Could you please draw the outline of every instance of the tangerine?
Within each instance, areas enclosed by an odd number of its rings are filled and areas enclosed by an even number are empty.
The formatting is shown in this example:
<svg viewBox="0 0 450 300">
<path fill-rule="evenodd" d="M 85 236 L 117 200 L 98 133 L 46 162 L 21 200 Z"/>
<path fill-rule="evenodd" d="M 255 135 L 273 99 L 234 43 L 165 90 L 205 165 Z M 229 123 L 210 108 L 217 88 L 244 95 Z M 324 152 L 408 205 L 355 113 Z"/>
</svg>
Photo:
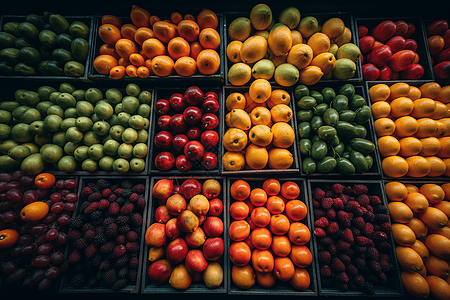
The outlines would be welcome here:
<svg viewBox="0 0 450 300">
<path fill-rule="evenodd" d="M 281 186 L 280 182 L 277 179 L 271 178 L 264 180 L 262 187 L 267 194 L 267 195 L 271 196 L 275 196 L 279 194 L 281 190 Z"/>
<path fill-rule="evenodd" d="M 234 202 L 233 202 L 230 207 L 230 214 L 233 219 L 238 220 L 242 220 L 246 219 L 249 214 L 249 209 L 248 205 L 244 202 L 238 201 Z"/>
<path fill-rule="evenodd" d="M 250 186 L 248 182 L 244 180 L 240 179 L 234 181 L 231 186 L 230 189 L 230 193 L 231 195 L 235 200 L 242 201 L 246 200 L 250 195 Z"/>
<path fill-rule="evenodd" d="M 313 259 L 312 254 L 309 248 L 305 245 L 293 245 L 292 248 L 291 252 L 289 256 L 292 261 L 296 266 L 301 268 L 305 268 L 311 265 Z"/>
<path fill-rule="evenodd" d="M 385 184 L 385 188 L 386 194 L 389 200 L 392 201 L 401 201 L 405 199 L 407 197 L 408 193 L 407 187 L 402 183 L 397 181 L 393 181 Z"/>
<path fill-rule="evenodd" d="M 385 158 L 382 161 L 382 168 L 385 175 L 389 177 L 393 177 L 395 178 L 402 177 L 406 175 L 408 171 L 409 165 L 406 160 L 402 157 L 397 155 L 393 155 Z"/>
<path fill-rule="evenodd" d="M 280 257 L 285 257 L 289 255 L 291 251 L 291 243 L 288 237 L 284 235 L 274 235 L 272 239 L 271 249 L 275 255 L 279 256 Z"/>
<path fill-rule="evenodd" d="M 253 244 L 256 249 L 254 251 L 257 249 L 261 250 L 265 250 L 269 248 L 271 246 L 272 242 L 272 234 L 267 228 L 263 227 L 254 228 L 250 235 L 252 244 Z"/>
<path fill-rule="evenodd" d="M 198 55 L 196 59 L 197 63 L 197 67 L 200 73 L 204 75 L 210 75 L 214 74 L 219 70 L 220 64 L 220 58 L 218 54 L 215 50 L 211 49 L 203 49 Z"/>
<path fill-rule="evenodd" d="M 174 65 L 174 69 L 177 74 L 185 77 L 194 75 L 197 71 L 197 67 L 196 60 L 193 58 L 188 56 L 184 56 L 176 60 Z"/>
<path fill-rule="evenodd" d="M 296 199 L 300 194 L 300 188 L 298 184 L 292 181 L 286 181 L 282 184 L 281 189 L 281 196 L 288 200 Z"/>
<path fill-rule="evenodd" d="M 309 242 L 311 235 L 309 228 L 304 224 L 300 222 L 295 222 L 291 223 L 290 228 L 288 232 L 288 237 L 293 244 L 299 245 L 303 245 Z"/>
<path fill-rule="evenodd" d="M 242 241 L 246 239 L 250 234 L 250 226 L 248 222 L 244 220 L 237 220 L 232 222 L 229 226 L 229 234 L 230 238 L 234 241 Z"/>
<path fill-rule="evenodd" d="M 119 28 L 111 24 L 104 24 L 99 27 L 98 32 L 100 39 L 105 43 L 109 45 L 115 45 L 115 44 L 118 40 L 122 38 L 122 36 Z"/>
<path fill-rule="evenodd" d="M 250 202 L 255 206 L 264 206 L 268 198 L 265 190 L 261 188 L 255 188 L 251 190 L 250 197 Z"/>
<path fill-rule="evenodd" d="M 431 166 L 430 162 L 423 157 L 421 156 L 411 156 L 405 159 L 408 164 L 408 170 L 407 175 L 413 177 L 423 177 L 428 175 L 431 170 Z"/>
<path fill-rule="evenodd" d="M 422 151 L 423 147 L 423 146 L 421 141 L 415 137 L 405 137 L 399 140 L 400 146 L 399 156 L 400 155 L 406 157 L 417 155 Z"/>
<path fill-rule="evenodd" d="M 270 224 L 271 214 L 270 212 L 266 207 L 260 206 L 259 207 L 255 207 L 252 211 L 250 216 L 251 216 L 252 223 L 257 227 L 265 227 Z"/>
<path fill-rule="evenodd" d="M 280 214 L 284 212 L 285 207 L 285 203 L 283 199 L 277 196 L 270 196 L 267 200 L 266 205 L 265 203 L 266 208 L 270 211 L 271 214 Z"/>
</svg>

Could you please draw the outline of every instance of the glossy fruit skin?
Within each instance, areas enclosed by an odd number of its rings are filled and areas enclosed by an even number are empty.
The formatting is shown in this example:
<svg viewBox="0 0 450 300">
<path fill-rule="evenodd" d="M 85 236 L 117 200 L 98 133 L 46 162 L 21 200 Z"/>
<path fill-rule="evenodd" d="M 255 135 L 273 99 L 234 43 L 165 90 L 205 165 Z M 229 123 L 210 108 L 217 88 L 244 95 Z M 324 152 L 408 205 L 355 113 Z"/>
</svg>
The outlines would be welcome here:
<svg viewBox="0 0 450 300">
<path fill-rule="evenodd" d="M 170 124 L 171 116 L 167 115 L 163 115 L 159 117 L 157 123 L 158 127 L 162 130 L 166 130 L 170 129 Z"/>
<path fill-rule="evenodd" d="M 433 67 L 433 71 L 435 75 L 438 79 L 446 79 L 450 78 L 450 61 L 445 61 L 439 63 L 434 66 Z"/>
<path fill-rule="evenodd" d="M 217 166 L 218 160 L 217 156 L 214 153 L 210 152 L 206 152 L 203 157 L 201 163 L 202 167 L 207 170 L 209 170 L 213 169 Z"/>
<path fill-rule="evenodd" d="M 384 66 L 384 67 L 380 69 L 380 73 L 378 79 L 381 80 L 390 80 L 392 77 L 392 69 L 388 66 Z"/>
<path fill-rule="evenodd" d="M 184 110 L 183 115 L 185 122 L 191 125 L 197 124 L 201 119 L 202 117 L 202 113 L 200 109 L 196 106 L 189 106 Z"/>
<path fill-rule="evenodd" d="M 170 127 L 175 131 L 181 133 L 187 130 L 187 125 L 184 119 L 182 114 L 176 114 L 172 116 L 170 123 Z"/>
<path fill-rule="evenodd" d="M 211 97 L 208 97 L 203 101 L 202 106 L 203 110 L 208 113 L 216 113 L 219 109 L 219 102 L 213 96 L 209 96 Z"/>
<path fill-rule="evenodd" d="M 395 33 L 396 29 L 396 25 L 393 21 L 389 20 L 386 20 L 377 25 L 373 31 L 372 30 L 372 35 L 375 39 L 379 41 L 384 42 L 390 39 Z"/>
<path fill-rule="evenodd" d="M 186 134 L 189 140 L 199 140 L 201 136 L 201 129 L 198 127 L 193 127 L 189 128 Z"/>
<path fill-rule="evenodd" d="M 415 53 L 411 50 L 402 50 L 397 52 L 392 55 L 389 61 L 389 65 L 393 72 L 400 72 L 406 70 L 413 62 L 415 58 Z"/>
<path fill-rule="evenodd" d="M 43 189 L 47 189 L 51 187 L 55 184 L 56 180 L 54 175 L 49 173 L 41 173 L 35 177 L 35 184 L 38 188 Z"/>
<path fill-rule="evenodd" d="M 219 136 L 217 132 L 212 130 L 207 130 L 203 132 L 200 137 L 200 141 L 206 149 L 212 148 L 216 147 L 219 141 Z"/>
<path fill-rule="evenodd" d="M 405 70 L 400 73 L 402 79 L 411 79 L 416 80 L 421 78 L 424 74 L 424 69 L 422 65 L 418 64 L 412 64 Z M 446 78 L 450 78 L 450 75 L 449 77 Z M 450 66 L 450 61 L 449 64 Z"/>
<path fill-rule="evenodd" d="M 155 136 L 154 141 L 155 145 L 159 148 L 168 148 L 171 146 L 173 139 L 173 137 L 171 133 L 167 131 L 159 131 Z"/>
<path fill-rule="evenodd" d="M 417 46 L 418 46 L 416 41 L 412 39 L 406 39 L 405 41 L 405 45 L 404 50 L 411 50 L 415 52 L 417 50 Z"/>
<path fill-rule="evenodd" d="M 368 80 L 371 81 L 375 80 L 379 77 L 380 73 L 380 71 L 376 66 L 371 63 L 367 63 L 369 64 L 364 64 L 362 67 L 363 76 L 364 80 Z"/>
<path fill-rule="evenodd" d="M 185 99 L 188 104 L 197 106 L 197 105 L 201 104 L 204 99 L 204 95 L 200 88 L 196 86 L 192 86 L 188 88 L 187 88 L 184 94 Z"/>
<path fill-rule="evenodd" d="M 156 112 L 159 115 L 165 115 L 169 113 L 170 109 L 170 105 L 168 100 L 164 99 L 160 99 L 156 101 L 154 105 Z"/>
<path fill-rule="evenodd" d="M 191 141 L 187 143 L 184 148 L 184 153 L 188 158 L 189 159 L 194 160 L 198 160 L 202 158 L 204 154 L 204 148 L 202 144 L 200 142 L 196 141 Z"/>
<path fill-rule="evenodd" d="M 183 151 L 184 147 L 189 141 L 188 137 L 186 135 L 182 134 L 177 134 L 179 135 L 174 136 L 172 140 L 172 145 L 176 151 L 181 152 Z"/>
<path fill-rule="evenodd" d="M 186 101 L 183 95 L 179 93 L 175 93 L 169 98 L 169 102 L 170 106 L 174 111 L 178 112 L 182 112 L 186 107 Z"/>
<path fill-rule="evenodd" d="M 384 45 L 377 47 L 371 52 L 366 56 L 368 62 L 372 63 L 376 66 L 380 68 L 388 64 L 389 61 L 392 55 L 392 52 L 389 46 L 385 45 Z"/>
<path fill-rule="evenodd" d="M 439 19 L 441 20 L 437 20 L 431 23 L 426 27 L 426 31 L 428 36 L 438 35 L 442 35 L 448 30 L 449 26 L 448 22 L 445 20 Z"/>
<path fill-rule="evenodd" d="M 175 164 L 178 170 L 183 171 L 187 171 L 191 170 L 194 164 L 194 162 L 186 157 L 186 155 L 182 154 L 177 157 L 176 160 Z"/>
<path fill-rule="evenodd" d="M 175 163 L 175 158 L 172 153 L 165 151 L 158 154 L 155 159 L 155 165 L 159 170 L 166 171 L 172 169 Z"/>
<path fill-rule="evenodd" d="M 205 129 L 209 129 L 211 130 L 216 128 L 219 124 L 219 120 L 217 116 L 212 113 L 208 113 L 204 115 L 201 120 L 202 125 Z"/>
</svg>

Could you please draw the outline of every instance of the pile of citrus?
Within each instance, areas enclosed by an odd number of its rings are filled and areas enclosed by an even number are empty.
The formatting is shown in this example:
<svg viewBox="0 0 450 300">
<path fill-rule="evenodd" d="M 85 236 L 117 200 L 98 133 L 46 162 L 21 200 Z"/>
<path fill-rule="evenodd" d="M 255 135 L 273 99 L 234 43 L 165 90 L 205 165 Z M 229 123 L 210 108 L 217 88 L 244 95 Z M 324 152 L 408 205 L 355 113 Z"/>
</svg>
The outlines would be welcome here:
<svg viewBox="0 0 450 300">
<path fill-rule="evenodd" d="M 440 184 L 432 183 L 416 184 L 393 181 L 385 184 L 386 193 L 390 202 L 388 206 L 392 224 L 392 230 L 396 248 L 397 258 L 401 268 L 401 276 L 403 284 L 407 292 L 416 298 L 426 298 L 431 295 L 437 299 L 447 299 L 450 294 L 450 229 L 449 225 L 450 211 L 450 183 Z"/>
<path fill-rule="evenodd" d="M 250 182 L 240 179 L 233 182 L 230 187 L 230 194 L 232 198 L 230 208 L 231 222 L 229 226 L 229 235 L 231 239 L 231 244 L 229 250 L 229 257 L 232 263 L 231 272 L 231 277 L 234 284 L 241 289 L 249 289 L 255 285 L 255 280 L 262 288 L 270 288 L 280 281 L 289 282 L 296 290 L 306 290 L 310 285 L 310 276 L 308 268 L 312 262 L 312 255 L 308 245 L 311 235 L 309 228 L 305 224 L 307 217 L 307 207 L 300 197 L 301 190 L 297 183 L 290 181 L 281 182 L 272 178 L 261 182 Z"/>
<path fill-rule="evenodd" d="M 293 154 L 289 148 L 293 145 L 295 138 L 295 131 L 289 123 L 293 116 L 293 112 L 289 104 L 291 99 L 289 92 L 283 89 L 273 89 L 270 83 L 265 79 L 257 79 L 250 85 L 249 89 L 244 89 L 226 94 L 226 106 L 228 112 L 225 117 L 226 130 L 222 139 L 223 145 L 226 150 L 222 158 L 224 169 L 228 171 L 240 171 L 246 167 L 253 170 L 258 170 L 266 168 L 275 169 L 289 169 L 294 161 Z"/>
<path fill-rule="evenodd" d="M 130 15 L 131 23 L 123 24 L 121 19 L 112 15 L 104 15 L 101 20 L 102 24 L 98 30 L 98 35 L 104 43 L 100 48 L 99 54 L 94 61 L 94 68 L 99 74 L 106 75 L 114 79 L 119 79 L 125 76 L 145 78 L 151 75 L 163 77 L 171 75 L 175 73 L 181 76 L 191 76 L 197 73 L 205 75 L 211 75 L 216 73 L 220 66 L 220 57 L 217 51 L 222 41 L 217 30 L 219 21 L 217 16 L 212 10 L 203 9 L 196 18 L 191 14 L 182 15 L 177 12 L 171 14 L 170 19 L 162 20 L 157 15 L 152 15 L 143 8 L 133 5 Z"/>
<path fill-rule="evenodd" d="M 307 85 L 311 85 L 322 79 L 335 79 L 346 80 L 352 78 L 356 71 L 356 61 L 360 59 L 361 53 L 357 45 L 350 43 L 352 36 L 351 31 L 341 18 L 335 17 L 330 18 L 321 25 L 315 16 L 301 17 L 300 11 L 295 7 L 288 7 L 282 10 L 277 18 L 274 17 L 271 8 L 265 4 L 257 4 L 252 9 L 249 15 L 235 18 L 228 26 L 228 36 L 230 40 L 226 48 L 227 57 L 232 64 L 228 72 L 228 80 L 233 85 L 240 86 L 246 84 L 253 78 L 274 79 L 280 86 L 291 86 L 298 82 Z"/>
<path fill-rule="evenodd" d="M 369 88 L 369 94 L 372 105 L 372 114 L 374 118 L 374 126 L 378 139 L 378 147 L 382 158 L 382 168 L 385 176 L 397 178 L 405 176 L 416 177 L 426 177 L 450 176 L 450 116 L 449 112 L 450 94 L 450 86 L 441 87 L 439 83 L 433 82 L 424 83 L 418 87 L 402 82 L 389 85 L 383 84 L 377 84 Z"/>
</svg>

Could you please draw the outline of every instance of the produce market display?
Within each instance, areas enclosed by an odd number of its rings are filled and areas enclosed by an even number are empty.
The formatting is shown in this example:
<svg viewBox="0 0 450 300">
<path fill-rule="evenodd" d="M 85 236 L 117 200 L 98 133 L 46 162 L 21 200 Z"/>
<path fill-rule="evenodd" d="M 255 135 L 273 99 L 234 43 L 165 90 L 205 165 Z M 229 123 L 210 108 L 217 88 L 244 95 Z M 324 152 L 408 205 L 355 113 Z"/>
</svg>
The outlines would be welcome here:
<svg viewBox="0 0 450 300">
<path fill-rule="evenodd" d="M 184 4 L 187 9 L 166 3 L 117 3 L 86 8 L 86 14 L 68 3 L 52 6 L 44 1 L 41 9 L 19 11 L 7 3 L 0 20 L 0 292 L 5 298 L 18 297 L 92 297 L 126 298 L 195 296 L 200 298 L 267 297 L 371 297 L 442 300 L 450 298 L 450 31 L 447 17 L 425 5 L 421 13 L 383 13 L 370 2 L 351 9 L 343 2 L 323 5 L 269 2 L 239 3 Z"/>
</svg>

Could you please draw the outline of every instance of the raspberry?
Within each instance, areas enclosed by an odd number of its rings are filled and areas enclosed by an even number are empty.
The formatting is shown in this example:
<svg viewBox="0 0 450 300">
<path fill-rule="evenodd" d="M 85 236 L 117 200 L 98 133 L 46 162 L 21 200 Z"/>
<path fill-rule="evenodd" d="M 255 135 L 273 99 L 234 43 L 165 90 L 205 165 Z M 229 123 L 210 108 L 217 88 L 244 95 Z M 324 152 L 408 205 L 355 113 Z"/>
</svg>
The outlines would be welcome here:
<svg viewBox="0 0 450 300">
<path fill-rule="evenodd" d="M 357 217 L 352 220 L 352 225 L 357 228 L 360 229 L 362 229 L 365 223 L 364 219 L 361 217 Z"/>
<path fill-rule="evenodd" d="M 115 244 L 120 245 L 125 244 L 126 240 L 126 236 L 121 234 L 122 235 L 119 235 L 116 237 Z M 128 234 L 130 232 L 132 232 L 130 231 L 128 232 L 126 233 Z"/>
<path fill-rule="evenodd" d="M 104 237 L 104 234 L 105 228 L 102 226 L 97 226 L 95 229 L 96 234 L 99 235 L 103 235 Z"/>
<path fill-rule="evenodd" d="M 372 223 L 365 223 L 362 229 L 361 228 L 361 232 L 364 236 L 368 237 L 371 237 L 373 233 L 374 229 L 374 227 Z"/>
<path fill-rule="evenodd" d="M 81 237 L 81 234 L 79 230 L 78 230 L 72 229 L 74 230 L 71 230 L 68 234 L 69 239 L 71 240 L 75 240 Z"/>
<path fill-rule="evenodd" d="M 117 188 L 113 191 L 114 193 L 115 194 L 117 195 L 115 196 L 121 196 L 123 191 L 123 188 Z"/>
<path fill-rule="evenodd" d="M 99 250 L 101 251 L 99 252 L 105 253 L 109 253 L 113 251 L 115 244 L 114 242 L 110 241 L 111 242 L 107 242 L 101 246 Z"/>
<path fill-rule="evenodd" d="M 69 262 L 69 263 L 74 264 L 75 264 L 81 261 L 81 256 L 80 252 L 76 249 L 73 251 L 72 251 L 68 258 Z"/>
<path fill-rule="evenodd" d="M 327 231 L 329 234 L 333 234 L 338 232 L 339 228 L 339 226 L 337 222 L 331 222 L 327 227 Z"/>
<path fill-rule="evenodd" d="M 111 268 L 111 262 L 108 260 L 104 260 L 100 263 L 99 268 L 99 270 L 104 271 L 105 271 Z"/>
<path fill-rule="evenodd" d="M 351 263 L 346 266 L 346 271 L 349 275 L 353 276 L 357 276 L 358 274 L 358 270 L 354 264 L 352 263 Z"/>
<path fill-rule="evenodd" d="M 368 258 L 374 260 L 378 260 L 379 258 L 379 254 L 378 250 L 374 247 L 370 247 L 366 250 L 366 254 Z"/>
<path fill-rule="evenodd" d="M 347 283 L 343 282 L 338 282 L 337 285 L 337 287 L 340 291 L 345 292 L 349 291 L 349 288 Z"/>
<path fill-rule="evenodd" d="M 387 251 L 391 249 L 391 245 L 386 241 L 384 241 L 378 244 L 378 250 L 383 251 Z"/>
<path fill-rule="evenodd" d="M 86 247 L 84 251 L 85 251 L 85 255 L 88 259 L 94 256 L 94 255 L 97 251 L 97 249 L 93 243 L 90 244 Z"/>
<path fill-rule="evenodd" d="M 374 222 L 375 218 L 375 216 L 373 212 L 368 212 L 363 216 L 366 222 L 372 222 L 370 223 Z"/>
<path fill-rule="evenodd" d="M 350 228 L 346 228 L 342 230 L 340 235 L 343 240 L 350 243 L 353 243 L 354 241 L 353 233 Z"/>
<path fill-rule="evenodd" d="M 316 200 L 320 200 L 325 197 L 325 191 L 323 189 L 319 188 L 315 188 L 313 191 L 313 198 Z"/>
<path fill-rule="evenodd" d="M 112 192 L 110 188 L 104 188 L 106 189 L 102 190 L 101 194 L 103 198 L 107 198 Z"/>
<path fill-rule="evenodd" d="M 131 189 L 135 192 L 141 193 L 145 191 L 145 185 L 143 184 L 137 184 Z"/>
<path fill-rule="evenodd" d="M 370 262 L 369 260 L 369 267 L 376 273 L 381 273 L 382 271 L 382 270 L 381 266 L 379 262 L 375 260 L 371 260 Z"/>
<path fill-rule="evenodd" d="M 117 197 L 117 195 L 113 193 L 109 195 L 107 199 L 109 202 L 113 202 L 116 201 Z"/>
<path fill-rule="evenodd" d="M 94 192 L 92 190 L 90 187 L 84 187 L 81 193 L 82 198 L 83 197 L 87 197 Z"/>
<path fill-rule="evenodd" d="M 323 209 L 327 210 L 331 208 L 333 204 L 333 202 L 332 198 L 328 197 L 325 197 L 321 199 L 320 202 Z"/>
<path fill-rule="evenodd" d="M 360 270 L 365 268 L 366 264 L 366 262 L 364 258 L 360 257 L 357 257 L 353 259 L 353 262 L 356 267 L 356 268 Z"/>
<path fill-rule="evenodd" d="M 337 248 L 335 244 L 334 243 L 330 243 L 332 244 L 329 244 L 327 249 L 333 257 L 334 254 L 335 256 L 337 252 Z"/>
<path fill-rule="evenodd" d="M 330 265 L 333 270 L 337 272 L 343 272 L 345 271 L 345 267 L 344 263 L 339 259 L 340 258 L 334 257 L 331 262 L 331 265 Z"/>
<path fill-rule="evenodd" d="M 321 276 L 325 277 L 329 277 L 333 274 L 332 273 L 331 269 L 329 265 L 324 265 L 320 268 L 320 272 Z"/>
<path fill-rule="evenodd" d="M 125 246 L 123 245 L 117 245 L 113 250 L 112 256 L 115 258 L 117 258 L 123 256 L 126 252 L 127 250 Z"/>
<path fill-rule="evenodd" d="M 388 260 L 382 260 L 380 259 L 379 261 L 381 268 L 383 272 L 388 272 L 390 269 L 390 264 Z"/>
<path fill-rule="evenodd" d="M 378 205 L 382 204 L 382 203 L 381 199 L 377 196 L 371 196 L 369 197 L 370 199 L 370 204 L 373 205 Z"/>
<path fill-rule="evenodd" d="M 384 284 L 387 283 L 387 277 L 385 273 L 381 272 L 377 274 L 379 275 L 378 276 L 380 283 Z"/>
<path fill-rule="evenodd" d="M 139 237 L 137 233 L 134 231 L 130 231 L 125 234 L 125 236 L 126 240 L 131 242 L 136 241 L 137 241 Z"/>
<path fill-rule="evenodd" d="M 372 245 L 373 243 L 374 242 L 370 239 L 366 237 L 362 236 L 358 236 L 355 238 L 355 242 L 359 245 L 364 246 Z"/>
<path fill-rule="evenodd" d="M 131 218 L 131 224 L 136 227 L 140 227 L 142 225 L 143 221 L 142 215 L 139 213 L 134 213 Z"/>
<path fill-rule="evenodd" d="M 116 282 L 117 278 L 117 273 L 115 269 L 110 269 L 105 273 L 104 278 L 104 280 L 103 281 L 106 286 L 111 286 Z"/>
<path fill-rule="evenodd" d="M 105 232 L 106 236 L 107 237 L 111 239 L 116 237 L 118 232 L 118 225 L 114 223 L 112 223 L 108 225 Z"/>
<path fill-rule="evenodd" d="M 331 256 L 330 252 L 329 252 L 325 250 L 320 252 L 319 253 L 319 259 L 320 263 L 327 264 L 331 261 Z"/>
<path fill-rule="evenodd" d="M 386 206 L 382 205 L 379 205 L 375 206 L 375 207 L 373 211 L 376 213 L 385 214 L 389 213 L 388 212 L 388 208 Z"/>
<path fill-rule="evenodd" d="M 109 215 L 118 215 L 120 212 L 120 205 L 116 202 L 112 202 L 109 207 L 108 211 Z"/>
<path fill-rule="evenodd" d="M 80 249 L 84 249 L 87 246 L 86 239 L 82 237 L 76 240 L 74 244 L 76 248 L 82 250 Z"/>
<path fill-rule="evenodd" d="M 314 209 L 314 219 L 316 220 L 322 217 L 326 216 L 326 212 L 324 210 L 320 209 Z"/>
<path fill-rule="evenodd" d="M 120 185 L 123 187 L 121 188 L 127 189 L 131 189 L 133 188 L 133 184 L 128 180 L 124 180 L 126 181 L 122 181 Z"/>
<path fill-rule="evenodd" d="M 383 222 L 385 223 L 381 223 L 380 226 L 382 231 L 386 233 L 388 233 L 392 232 L 392 228 L 390 223 L 388 222 Z"/>
<path fill-rule="evenodd" d="M 132 213 L 134 209 L 134 204 L 132 203 L 127 203 L 120 209 L 120 213 L 123 215 L 128 215 Z"/>
<path fill-rule="evenodd" d="M 132 202 L 136 202 L 139 198 L 140 197 L 139 194 L 135 193 L 132 193 L 129 198 L 129 201 Z"/>
<path fill-rule="evenodd" d="M 347 274 L 348 273 L 342 272 L 338 274 L 335 278 L 337 281 L 347 283 L 349 282 L 349 278 Z"/>
<path fill-rule="evenodd" d="M 87 242 L 88 240 L 89 242 L 93 240 L 96 234 L 94 230 L 90 229 L 91 230 L 87 230 L 84 234 L 84 236 Z"/>
<path fill-rule="evenodd" d="M 108 208 L 110 203 L 109 201 L 105 199 L 101 199 L 98 203 L 98 209 L 100 210 L 104 210 Z"/>
<path fill-rule="evenodd" d="M 349 195 L 353 193 L 353 190 L 351 186 L 345 186 L 343 192 L 344 194 Z"/>
<path fill-rule="evenodd" d="M 364 207 L 368 205 L 369 205 L 370 201 L 370 198 L 365 194 L 361 194 L 363 195 L 359 195 L 356 199 L 356 200 L 360 205 Z"/>
<path fill-rule="evenodd" d="M 321 228 L 317 227 L 319 228 L 315 228 L 314 230 L 314 234 L 318 237 L 324 237 L 326 236 L 326 232 Z"/>
<path fill-rule="evenodd" d="M 331 190 L 327 190 L 325 193 L 325 198 L 334 198 L 336 196 L 334 192 Z"/>
<path fill-rule="evenodd" d="M 137 268 L 139 265 L 139 258 L 137 257 L 132 257 L 129 262 L 130 269 L 131 268 Z"/>
<path fill-rule="evenodd" d="M 354 248 L 355 252 L 359 254 L 362 254 L 366 252 L 367 251 L 367 247 L 358 245 L 355 245 Z"/>
<path fill-rule="evenodd" d="M 344 205 L 349 201 L 349 196 L 347 194 L 343 194 L 343 193 L 338 196 L 342 201 Z"/>
<path fill-rule="evenodd" d="M 320 202 L 314 199 L 313 198 L 313 202 L 311 203 L 313 203 L 313 207 L 316 208 L 320 208 L 321 206 L 320 207 Z"/>
<path fill-rule="evenodd" d="M 344 204 L 341 198 L 334 198 L 333 201 L 333 207 L 338 210 L 342 210 L 344 208 Z"/>
<path fill-rule="evenodd" d="M 354 275 L 354 282 L 355 282 L 357 286 L 362 287 L 364 286 L 365 282 L 365 281 L 364 277 L 360 275 L 356 275 L 355 277 Z"/>
<path fill-rule="evenodd" d="M 344 253 L 342 253 L 338 256 L 339 258 L 346 266 L 351 263 L 351 259 L 350 256 Z"/>
<path fill-rule="evenodd" d="M 352 212 L 356 211 L 356 209 L 360 207 L 360 204 L 358 202 L 353 200 L 349 200 L 346 204 L 344 208 L 347 211 L 354 211 Z"/>
<path fill-rule="evenodd" d="M 115 264 L 114 265 L 115 268 L 120 268 L 126 266 L 129 260 L 129 255 L 124 255 L 122 256 L 116 260 Z"/>
<path fill-rule="evenodd" d="M 348 213 L 342 210 L 339 210 L 337 214 L 338 219 L 339 219 L 342 226 L 343 227 L 350 227 L 351 225 L 351 219 Z"/>
<path fill-rule="evenodd" d="M 334 219 L 336 216 L 336 212 L 333 208 L 329 208 L 331 209 L 327 210 L 326 214 L 329 219 Z"/>
<path fill-rule="evenodd" d="M 90 214 L 95 211 L 97 210 L 98 206 L 98 202 L 91 202 L 88 207 L 84 210 L 84 214 Z"/>
<path fill-rule="evenodd" d="M 146 197 L 140 196 L 136 202 L 136 207 L 140 209 L 141 210 L 143 210 L 145 206 L 146 203 L 145 198 Z"/>
<path fill-rule="evenodd" d="M 87 200 L 90 202 L 98 201 L 102 198 L 101 193 L 97 192 L 94 192 L 88 196 Z"/>
<path fill-rule="evenodd" d="M 332 244 L 333 242 L 333 240 L 329 237 L 325 237 L 321 239 L 320 242 L 320 243 L 325 245 Z"/>
<path fill-rule="evenodd" d="M 139 250 L 139 244 L 136 242 L 129 242 L 125 244 L 126 250 L 131 253 L 136 252 L 140 251 Z"/>
<path fill-rule="evenodd" d="M 326 217 L 322 217 L 320 218 L 314 222 L 314 224 L 316 227 L 325 228 L 329 225 L 328 219 Z"/>
<path fill-rule="evenodd" d="M 389 222 L 389 215 L 387 214 L 375 214 L 375 222 L 381 224 L 379 223 Z"/>
<path fill-rule="evenodd" d="M 351 244 L 350 243 L 340 239 L 336 242 L 336 246 L 337 250 L 342 251 L 346 251 L 350 249 L 351 248 Z"/>
<path fill-rule="evenodd" d="M 366 185 L 360 184 L 355 184 L 352 189 L 353 189 L 354 194 L 356 195 L 367 194 L 368 192 L 368 187 Z"/>
<path fill-rule="evenodd" d="M 336 183 L 337 184 L 333 184 L 332 189 L 335 192 L 333 193 L 340 194 L 343 192 L 344 188 L 344 186 L 342 184 Z"/>
</svg>

